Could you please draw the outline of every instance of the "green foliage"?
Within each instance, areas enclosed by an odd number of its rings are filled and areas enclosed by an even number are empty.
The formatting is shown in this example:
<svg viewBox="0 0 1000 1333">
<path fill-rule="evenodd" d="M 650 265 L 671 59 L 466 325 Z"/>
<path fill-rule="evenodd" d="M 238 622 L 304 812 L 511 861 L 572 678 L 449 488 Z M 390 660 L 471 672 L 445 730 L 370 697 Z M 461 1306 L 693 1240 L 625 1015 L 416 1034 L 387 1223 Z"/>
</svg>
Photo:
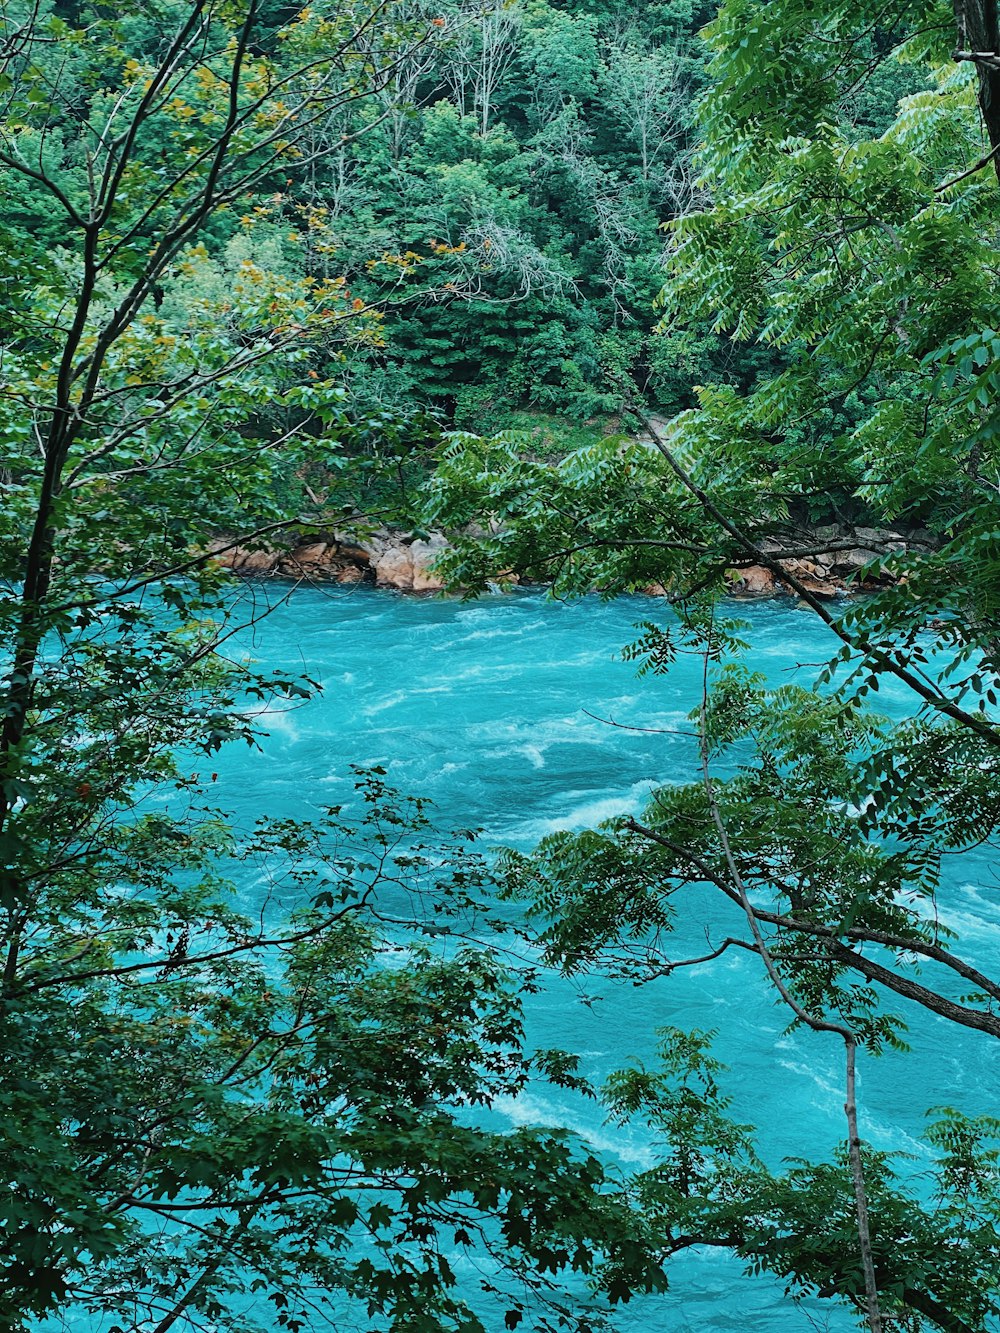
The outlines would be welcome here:
<svg viewBox="0 0 1000 1333">
<path fill-rule="evenodd" d="M 696 32 L 701 17 L 680 6 L 658 6 L 605 26 L 591 7 L 569 9 L 538 1 L 482 8 L 457 0 L 439 6 L 434 46 L 402 62 L 376 108 L 366 104 L 339 117 L 343 135 L 305 169 L 290 161 L 279 199 L 262 200 L 251 216 L 255 230 L 266 225 L 280 240 L 293 270 L 342 274 L 355 294 L 384 311 L 385 345 L 354 347 L 341 370 L 353 390 L 391 408 L 419 400 L 462 429 L 483 395 L 499 428 L 524 408 L 578 419 L 611 414 L 621 409 L 623 379 L 666 405 L 690 402 L 687 385 L 674 380 L 661 395 L 660 379 L 650 374 L 652 302 L 661 281 L 659 224 L 689 207 L 693 189 L 688 162 L 692 99 L 702 80 L 703 56 Z"/>
<path fill-rule="evenodd" d="M 166 1310 L 227 1321 L 246 1293 L 261 1293 L 283 1327 L 302 1327 L 317 1299 L 356 1320 L 386 1318 L 390 1327 L 483 1328 L 446 1255 L 494 1253 L 517 1281 L 508 1297 L 533 1325 L 560 1296 L 548 1274 L 569 1266 L 591 1272 L 608 1258 L 634 1282 L 656 1281 L 655 1270 L 634 1245 L 629 1212 L 595 1159 L 558 1131 L 489 1132 L 467 1114 L 523 1087 L 529 1066 L 521 1051 L 520 1007 L 509 977 L 481 951 L 459 950 L 446 960 L 420 940 L 469 912 L 488 879 L 483 860 L 465 844 L 427 844 L 427 817 L 419 803 L 401 801 L 377 773 L 360 775 L 361 816 L 349 819 L 334 808 L 315 826 L 263 821 L 234 840 L 209 811 L 192 810 L 193 779 L 176 779 L 187 810 L 120 819 L 110 843 L 107 807 L 96 794 L 102 768 L 91 762 L 90 821 L 80 830 L 75 858 L 33 897 L 34 934 L 4 999 L 4 1249 L 4 1327 L 52 1308 L 155 1320 Z M 220 861 L 253 860 L 272 880 L 272 915 L 248 919 L 218 869 Z M 398 881 L 425 913 L 410 922 L 369 910 Z M 20 825 L 36 859 L 51 864 L 50 848 Z M 484 1284 L 505 1300 L 503 1277 Z M 280 905 L 302 903 L 282 922 Z"/>
<path fill-rule="evenodd" d="M 328 212 L 307 210 L 295 237 L 280 222 L 284 189 L 374 108 L 401 63 L 431 43 L 434 25 L 411 6 L 315 5 L 297 14 L 199 1 L 127 14 L 7 7 L 0 22 L 0 175 L 15 204 L 0 220 L 16 300 L 3 315 L 4 384 L 0 390 L 0 1171 L 0 1327 L 15 1333 L 46 1317 L 99 1320 L 113 1327 L 303 1328 L 316 1311 L 370 1329 L 480 1331 L 495 1324 L 596 1329 L 609 1300 L 663 1285 L 653 1245 L 622 1186 L 575 1139 L 559 1130 L 496 1132 L 489 1108 L 526 1082 L 518 983 L 487 954 L 449 939 L 473 931 L 492 877 L 468 839 L 432 839 L 422 805 L 388 790 L 379 771 L 359 776 L 356 803 L 307 825 L 264 817 L 252 828 L 231 827 L 212 799 L 211 759 L 225 743 L 256 744 L 262 707 L 310 698 L 316 682 L 262 671 L 232 651 L 232 636 L 253 617 L 211 552 L 238 540 L 256 546 L 285 529 L 356 530 L 403 513 L 430 427 L 418 411 L 392 414 L 346 392 L 343 370 L 350 355 L 382 347 L 379 315 L 330 266 Z M 268 887 L 254 912 L 238 899 L 232 879 L 251 864 Z M 26 218 L 45 212 L 59 221 L 32 241 Z M 488 1274 L 477 1288 L 458 1276 L 465 1261 Z M 561 1273 L 580 1275 L 572 1296 L 559 1286 Z"/>
<path fill-rule="evenodd" d="M 628 654 L 661 673 L 683 652 L 704 659 L 705 695 L 690 717 L 690 770 L 659 787 L 643 814 L 577 834 L 553 834 L 531 855 L 507 856 L 508 892 L 526 904 L 532 932 L 551 963 L 570 971 L 603 968 L 639 984 L 742 948 L 755 955 L 789 1024 L 856 1042 L 868 1057 L 905 1048 L 905 1030 L 929 1013 L 995 1040 L 1000 984 L 966 953 L 938 890 L 942 858 L 998 839 L 997 431 L 997 173 L 982 143 L 980 113 L 993 134 L 989 69 L 953 61 L 953 16 L 928 3 L 891 22 L 880 7 L 727 0 L 705 34 L 712 52 L 699 112 L 700 205 L 671 221 L 657 373 L 665 386 L 696 375 L 695 403 L 637 443 L 612 438 L 554 461 L 527 457 L 512 438 L 446 440 L 428 496 L 429 514 L 455 535 L 448 573 L 471 592 L 512 571 L 549 579 L 559 595 L 663 588 L 668 600 Z M 733 1123 L 702 1035 L 667 1035 L 662 1070 L 623 1071 L 608 1090 L 616 1112 L 642 1116 L 663 1134 L 663 1161 L 639 1185 L 671 1248 L 720 1244 L 802 1290 L 842 1299 L 871 1327 L 989 1329 L 997 1314 L 995 1125 L 950 1110 L 929 1129 L 933 1178 L 852 1140 L 839 1158 L 770 1171 L 755 1156 L 753 1132 Z M 770 690 L 743 665 L 739 631 L 719 606 L 731 570 L 761 565 L 831 629 L 831 658 L 811 682 Z M 673 934 L 705 883 L 727 900 L 731 933 L 688 958 Z M 812 558 L 861 547 L 854 574 L 869 595 L 831 604 L 816 587 Z M 868 708 L 884 685 L 905 686 L 911 716 L 893 725 Z M 741 347 L 741 373 L 718 374 L 717 348 Z M 870 1236 L 859 1220 L 865 1193 Z"/>
<path fill-rule="evenodd" d="M 743 948 L 758 957 L 790 1024 L 847 1037 L 869 1057 L 905 1046 L 905 1023 L 922 1010 L 995 1039 L 1000 988 L 938 920 L 941 858 L 997 834 L 998 618 L 996 192 L 977 117 L 992 129 L 991 69 L 952 62 L 952 16 L 921 2 L 890 28 L 880 6 L 728 0 L 716 18 L 683 0 L 638 7 L 535 1 L 499 6 L 203 4 L 115 14 L 85 6 L 8 6 L 0 23 L 4 386 L 0 392 L 0 897 L 5 1328 L 54 1312 L 245 1327 L 244 1299 L 262 1295 L 272 1323 L 297 1333 L 315 1303 L 372 1328 L 596 1327 L 602 1302 L 558 1291 L 564 1270 L 613 1303 L 664 1284 L 659 1259 L 695 1244 L 721 1245 L 789 1283 L 896 1321 L 980 1333 L 997 1314 L 996 1124 L 947 1110 L 931 1126 L 932 1178 L 853 1141 L 834 1160 L 766 1168 L 731 1108 L 705 1033 L 667 1032 L 657 1067 L 620 1072 L 604 1092 L 613 1116 L 642 1116 L 662 1141 L 661 1162 L 626 1188 L 561 1131 L 491 1132 L 488 1108 L 527 1079 L 516 984 L 482 951 L 440 948 L 439 936 L 471 918 L 493 879 L 466 844 L 431 840 L 423 811 L 370 776 L 358 779 L 367 820 L 334 809 L 313 829 L 276 821 L 233 831 L 190 769 L 233 740 L 253 744 L 261 702 L 308 697 L 312 682 L 263 675 L 224 651 L 238 615 L 206 544 L 219 532 L 254 543 L 301 523 L 330 532 L 409 517 L 431 430 L 420 408 L 497 437 L 447 436 L 419 521 L 456 532 L 448 573 L 470 592 L 516 573 L 550 579 L 559 594 L 664 589 L 674 606 L 646 624 L 632 655 L 656 673 L 691 651 L 705 660 L 705 696 L 690 718 L 691 773 L 659 789 L 643 817 L 548 841 L 501 866 L 547 961 L 572 972 L 601 966 L 639 983 Z M 813 684 L 769 690 L 741 665 L 741 627 L 719 617 L 728 570 L 762 564 L 799 594 L 842 645 Z M 851 546 L 865 551 L 872 597 L 832 608 L 783 559 Z M 696 882 L 726 898 L 736 931 L 698 960 L 675 955 L 673 929 Z M 251 920 L 234 899 L 228 869 L 252 857 L 272 879 L 268 910 Z M 536 435 L 537 412 L 609 421 L 607 438 Z M 888 678 L 912 691 L 912 717 L 893 726 L 866 707 Z M 590 1091 L 570 1053 L 543 1051 L 535 1068 L 562 1086 Z M 636 402 L 678 414 L 637 441 L 624 410 Z M 481 1292 L 460 1287 L 452 1252 L 491 1265 Z M 403 883 L 423 909 L 410 920 L 393 916 L 387 883 Z M 664 222 L 668 238 L 659 341 L 650 339 Z M 843 526 L 828 543 L 810 525 L 832 516 Z M 860 1174 L 873 1226 L 861 1239 Z"/>
<path fill-rule="evenodd" d="M 744 1260 L 750 1273 L 773 1272 L 785 1280 L 792 1295 L 838 1296 L 860 1305 L 864 1298 L 863 1278 L 855 1260 L 856 1220 L 846 1158 L 817 1165 L 794 1160 L 782 1174 L 771 1171 L 755 1155 L 750 1128 L 729 1119 L 730 1100 L 718 1083 L 726 1073 L 708 1054 L 712 1034 L 664 1029 L 656 1069 L 632 1069 L 616 1075 L 605 1091 L 614 1113 L 621 1120 L 641 1115 L 662 1138 L 663 1161 L 636 1181 L 646 1212 L 657 1219 L 671 1253 L 702 1245 L 730 1248 Z M 907 1163 L 866 1149 L 865 1169 L 874 1221 L 873 1243 L 884 1316 L 904 1327 L 981 1328 L 998 1313 L 995 1280 L 998 1250 L 993 1224 L 998 1202 L 995 1170 L 997 1122 L 988 1117 L 971 1119 L 945 1108 L 928 1128 L 928 1139 L 943 1151 L 932 1176 L 916 1192 L 900 1178 Z"/>
</svg>

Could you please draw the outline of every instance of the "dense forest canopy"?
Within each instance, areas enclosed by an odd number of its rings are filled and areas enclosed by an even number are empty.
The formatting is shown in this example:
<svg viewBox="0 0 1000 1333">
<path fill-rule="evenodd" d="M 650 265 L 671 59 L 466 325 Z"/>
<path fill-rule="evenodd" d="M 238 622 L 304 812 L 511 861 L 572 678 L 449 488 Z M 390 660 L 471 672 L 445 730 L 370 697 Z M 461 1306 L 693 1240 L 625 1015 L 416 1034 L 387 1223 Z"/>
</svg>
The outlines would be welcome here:
<svg viewBox="0 0 1000 1333">
<path fill-rule="evenodd" d="M 234 283 L 242 265 L 258 263 L 275 279 L 343 279 L 358 298 L 384 306 L 384 336 L 354 347 L 346 369 L 335 348 L 314 367 L 347 378 L 353 401 L 378 409 L 408 410 L 415 400 L 432 404 L 459 425 L 506 425 L 519 409 L 601 419 L 621 408 L 621 377 L 630 376 L 665 410 L 688 403 L 691 382 L 734 354 L 710 335 L 652 339 L 653 301 L 661 283 L 662 223 L 694 206 L 700 195 L 690 156 L 694 100 L 704 84 L 705 54 L 696 31 L 711 13 L 682 4 L 651 4 L 628 10 L 595 6 L 506 5 L 494 8 L 445 2 L 422 17 L 429 26 L 408 50 L 390 52 L 370 96 L 351 97 L 312 128 L 308 145 L 284 152 L 281 164 L 237 207 L 213 213 L 184 261 L 163 284 L 166 315 L 175 317 Z M 65 242 L 62 211 L 41 183 L 16 176 L 6 219 L 23 264 L 28 252 L 44 267 Z M 156 40 L 157 30 L 137 15 L 115 36 L 125 56 Z M 52 81 L 86 81 L 83 72 L 48 52 Z M 295 16 L 273 7 L 260 18 L 283 53 L 281 23 Z M 184 94 L 168 112 L 197 125 L 199 101 Z M 122 58 L 117 66 L 86 77 L 135 79 Z M 420 22 L 421 6 L 393 6 L 399 22 Z M 85 23 L 89 10 L 60 7 L 61 21 Z M 304 10 L 292 27 L 316 26 Z"/>
<path fill-rule="evenodd" d="M 859 1138 L 856 1065 L 903 1041 L 902 1002 L 993 1041 L 1000 983 L 973 963 L 938 906 L 942 858 L 995 839 L 998 822 L 997 190 L 1000 177 L 1000 34 L 992 5 L 729 0 L 717 12 L 683 3 L 277 3 L 273 0 L 162 0 L 130 7 L 7 0 L 0 15 L 0 272 L 4 285 L 0 406 L 0 1042 L 3 1143 L 0 1327 L 20 1331 L 41 1317 L 108 1318 L 114 1328 L 245 1327 L 253 1294 L 293 1333 L 324 1313 L 348 1327 L 400 1330 L 591 1329 L 632 1293 L 662 1291 L 674 1253 L 707 1244 L 846 1306 L 871 1328 L 986 1333 L 1000 1314 L 997 1120 L 945 1108 L 928 1129 L 932 1188 Z M 212 800 L 211 758 L 224 743 L 256 742 L 263 701 L 308 698 L 315 682 L 255 668 L 229 647 L 239 621 L 219 547 L 272 540 L 285 529 L 360 535 L 377 523 L 449 533 L 448 577 L 467 594 L 516 576 L 542 579 L 563 595 L 661 590 L 634 656 L 656 673 L 687 652 L 704 662 L 695 771 L 657 791 L 647 812 L 492 863 L 468 834 L 433 833 L 421 802 L 360 771 L 353 809 L 235 829 Z M 590 1090 L 572 1053 L 525 1051 L 519 1006 L 531 983 L 472 945 L 499 894 L 519 902 L 529 943 L 567 973 L 616 969 L 637 983 L 739 949 L 753 954 L 787 1021 L 844 1050 L 844 1150 L 837 1160 L 768 1166 L 700 1032 L 667 1032 L 659 1063 Z M 663 1160 L 628 1181 L 561 1129 L 493 1130 L 486 1112 L 532 1076 L 579 1088 L 657 1129 Z M 836 635 L 839 654 L 808 683 L 765 689 L 722 599 L 736 570 L 761 569 Z M 734 910 L 734 933 L 696 960 L 673 955 L 669 930 L 689 885 L 711 884 Z M 859 599 L 832 604 L 802 562 L 858 549 Z M 232 889 L 238 865 L 257 866 L 268 905 L 248 915 Z M 891 724 L 873 706 L 885 680 L 907 686 L 914 715 Z M 470 1256 L 487 1276 L 463 1287 L 454 1255 Z M 413 911 L 389 909 L 403 884 Z"/>
</svg>

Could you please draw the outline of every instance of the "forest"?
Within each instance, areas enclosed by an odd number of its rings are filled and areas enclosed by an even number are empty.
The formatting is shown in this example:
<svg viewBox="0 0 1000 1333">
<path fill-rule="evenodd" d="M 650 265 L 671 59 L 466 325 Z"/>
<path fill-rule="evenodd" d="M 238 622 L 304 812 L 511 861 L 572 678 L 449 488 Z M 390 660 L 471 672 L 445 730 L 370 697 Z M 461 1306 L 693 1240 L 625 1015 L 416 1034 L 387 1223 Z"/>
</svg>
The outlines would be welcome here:
<svg viewBox="0 0 1000 1333">
<path fill-rule="evenodd" d="M 438 1333 L 675 1328 L 995 1333 L 1000 1327 L 1000 978 L 995 965 L 1000 784 L 1000 16 L 992 0 L 316 0 L 302 8 L 274 0 L 0 0 L 0 1331 Z M 525 749 L 551 808 L 532 839 L 501 838 L 464 791 L 454 829 L 381 751 L 364 707 L 324 734 L 312 770 L 283 770 L 275 737 L 290 715 L 303 735 L 351 672 L 306 650 L 319 620 L 355 666 L 421 659 L 418 616 L 574 605 L 583 650 L 611 606 L 635 628 L 616 648 L 639 692 L 588 759 L 587 791 L 610 792 L 614 728 L 681 743 L 623 782 L 630 799 L 570 824 L 541 748 Z M 370 549 L 386 536 L 435 543 L 436 599 L 233 574 L 233 552 Z M 620 1002 L 621 1047 L 535 1042 L 553 997 L 612 987 L 641 999 Z M 733 1314 L 684 1284 L 718 1258 L 727 1289 L 772 1292 L 770 1314 Z M 814 1151 L 786 1050 L 822 1077 L 832 1139 Z M 788 1110 L 789 1125 L 750 1123 L 753 1081 Z M 766 1036 L 764 1066 L 738 1063 L 744 1010 Z M 510 769 L 500 812 L 513 822 L 530 782 Z M 691 975 L 727 1005 L 671 1003 Z M 444 748 L 421 760 L 431 778 L 469 757 Z M 276 799 L 263 778 L 309 787 L 308 801 Z M 455 645 L 431 688 L 451 689 L 462 665 Z M 888 1067 L 899 1104 L 866 1102 Z M 774 623 L 787 640 L 763 657 L 759 628 Z M 511 759 L 482 751 L 490 782 Z M 523 698 L 559 685 L 539 670 Z M 485 701 L 490 658 L 471 673 Z"/>
</svg>

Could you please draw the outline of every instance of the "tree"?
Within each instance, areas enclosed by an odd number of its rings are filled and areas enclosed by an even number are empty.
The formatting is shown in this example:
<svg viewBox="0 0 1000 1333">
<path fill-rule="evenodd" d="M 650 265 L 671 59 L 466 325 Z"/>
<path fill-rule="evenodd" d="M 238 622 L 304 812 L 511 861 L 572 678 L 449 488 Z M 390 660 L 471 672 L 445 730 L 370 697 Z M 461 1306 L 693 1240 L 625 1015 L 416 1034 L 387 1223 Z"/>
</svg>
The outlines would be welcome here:
<svg viewBox="0 0 1000 1333">
<path fill-rule="evenodd" d="M 689 400 L 688 385 L 650 345 L 651 308 L 662 275 L 659 221 L 689 207 L 696 194 L 688 164 L 688 111 L 670 127 L 671 145 L 647 144 L 669 168 L 644 181 L 627 109 L 614 112 L 601 76 L 615 51 L 656 52 L 656 60 L 693 96 L 704 61 L 692 29 L 698 21 L 685 3 L 646 6 L 628 22 L 610 6 L 485 8 L 450 2 L 426 9 L 428 40 L 401 53 L 372 99 L 358 98 L 312 127 L 301 161 L 273 184 L 281 200 L 257 201 L 250 215 L 257 238 L 268 228 L 290 275 L 344 276 L 353 294 L 383 311 L 385 339 L 339 349 L 344 359 L 313 367 L 349 386 L 349 397 L 378 411 L 420 403 L 454 421 L 468 420 L 464 406 L 475 396 L 499 427 L 529 411 L 585 419 L 620 410 L 619 371 L 629 374 L 658 408 Z M 535 378 L 537 357 L 522 358 L 523 332 L 545 324 L 544 346 L 566 349 Z M 725 340 L 702 341 L 711 366 L 732 358 Z M 482 133 L 481 76 L 489 83 L 486 133 Z M 52 229 L 46 213 L 34 210 L 31 227 Z"/>
<path fill-rule="evenodd" d="M 655 47 L 647 51 L 625 44 L 609 49 L 602 81 L 607 107 L 637 150 L 642 181 L 648 182 L 655 169 L 661 169 L 665 152 L 684 132 L 683 112 L 690 99 L 679 82 L 678 60 L 675 53 Z"/>
<path fill-rule="evenodd" d="M 714 55 L 701 115 L 700 167 L 713 202 L 673 224 L 664 328 L 725 333 L 763 352 L 755 384 L 704 384 L 696 407 L 638 442 L 616 438 L 548 465 L 524 457 L 515 441 L 446 444 L 429 514 L 457 532 L 452 575 L 470 589 L 511 569 L 551 579 L 558 591 L 616 593 L 662 584 L 668 604 L 632 651 L 651 671 L 667 670 L 679 651 L 704 657 L 705 693 L 690 722 L 696 748 L 690 782 L 661 789 L 642 817 L 546 841 L 533 858 L 510 858 L 511 889 L 531 902 L 550 958 L 569 969 L 614 965 L 640 980 L 743 948 L 753 953 L 791 1022 L 844 1044 L 847 1123 L 841 1160 L 801 1166 L 776 1179 L 754 1162 L 747 1134 L 719 1120 L 726 1108 L 696 1035 L 681 1060 L 672 1041 L 663 1075 L 631 1074 L 611 1092 L 620 1110 L 649 1114 L 686 1168 L 660 1167 L 641 1184 L 660 1216 L 666 1252 L 694 1243 L 722 1244 L 802 1287 L 847 1300 L 869 1326 L 984 1330 L 997 1315 L 1000 1257 L 996 1241 L 996 1122 L 947 1110 L 930 1131 L 938 1182 L 929 1192 L 857 1138 L 854 1055 L 901 1042 L 904 1003 L 989 1038 L 1000 1035 L 994 1010 L 1000 985 L 948 926 L 948 901 L 938 902 L 941 860 L 975 844 L 995 845 L 998 825 L 997 622 L 997 310 L 994 277 L 997 228 L 993 81 L 998 43 L 982 11 L 958 10 L 958 32 L 935 7 L 910 5 L 892 18 L 880 7 L 727 0 L 708 32 Z M 836 652 L 811 685 L 771 690 L 741 663 L 740 631 L 722 607 L 727 571 L 761 565 L 830 629 Z M 732 906 L 732 930 L 697 960 L 674 955 L 668 932 L 690 883 L 710 883 Z M 838 111 L 858 83 L 889 59 L 902 61 L 913 89 L 871 134 Z M 838 606 L 818 591 L 807 562 L 861 546 L 869 595 Z M 891 680 L 908 690 L 913 716 L 893 725 L 870 710 L 880 686 Z M 484 540 L 462 535 L 487 515 L 497 520 Z"/>
<path fill-rule="evenodd" d="M 594 1327 L 596 1305 L 558 1292 L 551 1274 L 608 1270 L 613 1298 L 660 1279 L 628 1200 L 595 1160 L 560 1132 L 495 1133 L 482 1120 L 494 1096 L 519 1088 L 527 1072 L 515 989 L 480 950 L 434 948 L 434 939 L 470 914 L 486 870 L 467 842 L 431 847 L 421 806 L 389 792 L 378 772 L 359 776 L 357 807 L 308 826 L 265 818 L 252 828 L 230 828 L 212 800 L 211 755 L 230 740 L 254 744 L 263 703 L 308 698 L 313 682 L 263 673 L 232 652 L 232 636 L 248 617 L 211 552 L 307 522 L 327 532 L 361 521 L 351 422 L 339 384 L 318 372 L 353 342 L 379 343 L 379 315 L 330 272 L 294 270 L 275 225 L 288 186 L 309 172 L 348 108 L 376 100 L 434 31 L 412 7 L 314 5 L 282 24 L 257 3 L 193 2 L 108 15 L 85 8 L 7 5 L 0 30 L 0 170 L 16 206 L 6 231 L 0 530 L 0 931 L 1 1327 L 15 1331 L 54 1311 L 109 1315 L 115 1327 L 248 1326 L 250 1297 L 293 1333 L 318 1306 L 377 1327 L 476 1329 L 488 1318 Z M 250 860 L 268 883 L 266 901 L 249 912 L 235 898 L 230 871 Z M 490 1261 L 484 1289 L 468 1299 L 447 1256 L 458 1249 Z M 411 922 L 393 915 L 383 890 L 392 881 L 424 904 Z M 391 100 L 348 132 L 364 135 L 392 110 Z M 404 429 L 381 421 L 378 434 L 389 455 Z M 59 218 L 32 241 L 34 218 Z M 308 251 L 324 267 L 329 246 Z"/>
<path fill-rule="evenodd" d="M 480 132 L 484 137 L 489 131 L 494 98 L 516 52 L 520 26 L 520 12 L 515 8 L 508 6 L 484 10 L 481 14 L 477 26 L 477 48 L 473 52 L 469 70 L 469 78 L 472 90 L 472 107 L 478 118 Z"/>
</svg>

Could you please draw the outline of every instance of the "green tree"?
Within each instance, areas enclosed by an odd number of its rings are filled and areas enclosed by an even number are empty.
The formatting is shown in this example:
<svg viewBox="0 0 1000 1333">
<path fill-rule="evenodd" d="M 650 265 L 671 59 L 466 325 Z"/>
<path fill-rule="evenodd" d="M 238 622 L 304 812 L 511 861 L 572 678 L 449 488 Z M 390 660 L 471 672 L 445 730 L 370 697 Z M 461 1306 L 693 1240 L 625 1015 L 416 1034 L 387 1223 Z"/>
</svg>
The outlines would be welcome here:
<svg viewBox="0 0 1000 1333">
<path fill-rule="evenodd" d="M 400 63 L 379 104 L 357 105 L 344 114 L 345 144 L 327 135 L 328 152 L 292 178 L 279 212 L 326 210 L 327 240 L 354 292 L 385 307 L 386 345 L 357 348 L 340 371 L 358 396 L 385 406 L 420 401 L 459 426 L 488 412 L 501 427 L 523 408 L 577 421 L 621 410 L 621 374 L 658 406 L 688 403 L 689 393 L 650 347 L 651 305 L 662 279 L 659 221 L 688 209 L 696 193 L 690 163 L 690 99 L 703 77 L 704 58 L 693 30 L 698 19 L 684 6 L 648 6 L 627 19 L 597 6 L 555 7 L 541 2 L 484 9 L 448 0 L 435 15 L 437 40 Z M 701 343 L 711 368 L 727 354 L 707 338 Z M 670 125 L 657 123 L 673 78 Z M 637 108 L 642 111 L 645 137 L 632 135 Z M 542 345 L 524 348 L 536 328 Z"/>
<path fill-rule="evenodd" d="M 949 1111 L 930 1133 L 939 1183 L 929 1190 L 857 1140 L 854 1057 L 901 1041 L 904 1006 L 913 1005 L 990 1039 L 1000 1035 L 994 1010 L 1000 986 L 948 927 L 948 902 L 937 902 L 942 859 L 996 838 L 998 825 L 997 370 L 995 81 L 1000 43 L 982 8 L 950 14 L 920 3 L 891 19 L 878 7 L 728 0 L 707 32 L 713 55 L 701 111 L 700 171 L 712 201 L 672 225 L 663 325 L 674 338 L 710 329 L 753 348 L 763 370 L 751 385 L 706 381 L 694 407 L 635 443 L 613 439 L 549 465 L 523 459 L 516 441 L 447 444 L 429 503 L 433 520 L 455 528 L 454 578 L 472 589 L 510 569 L 552 579 L 558 591 L 614 593 L 664 585 L 668 604 L 632 651 L 652 671 L 666 671 L 680 651 L 704 656 L 705 694 L 690 723 L 697 744 L 689 783 L 661 788 L 643 817 L 546 842 L 532 859 L 511 858 L 512 890 L 532 902 L 549 956 L 567 969 L 617 965 L 638 979 L 692 963 L 670 950 L 669 926 L 691 883 L 710 883 L 733 907 L 732 935 L 713 941 L 703 964 L 734 948 L 751 951 L 791 1022 L 844 1044 L 847 1121 L 843 1158 L 772 1177 L 750 1161 L 747 1137 L 717 1136 L 720 1104 L 698 1055 L 684 1075 L 700 1110 L 689 1122 L 675 1118 L 678 1069 L 625 1082 L 614 1104 L 647 1112 L 693 1165 L 681 1181 L 666 1167 L 645 1181 L 669 1248 L 722 1243 L 798 1285 L 847 1300 L 870 1326 L 985 1330 L 997 1316 L 996 1124 Z M 830 629 L 836 653 L 812 686 L 770 690 L 741 664 L 740 627 L 726 621 L 727 571 L 762 566 Z M 871 595 L 836 605 L 818 592 L 808 564 L 859 546 Z M 887 680 L 906 686 L 913 716 L 892 725 L 870 709 Z M 912 89 L 893 114 L 875 106 L 879 89 L 898 95 L 900 80 L 881 71 L 892 60 Z M 858 86 L 875 71 L 866 125 L 856 114 Z M 487 541 L 461 535 L 486 514 L 500 521 Z"/>
<path fill-rule="evenodd" d="M 0 1327 L 17 1331 L 45 1314 L 108 1316 L 114 1328 L 252 1325 L 255 1302 L 266 1325 L 299 1330 L 318 1306 L 359 1326 L 472 1330 L 491 1320 L 594 1327 L 596 1303 L 559 1293 L 553 1276 L 565 1268 L 593 1280 L 610 1260 L 613 1298 L 659 1279 L 632 1207 L 598 1162 L 560 1132 L 493 1133 L 486 1111 L 527 1077 L 515 987 L 481 951 L 433 948 L 434 937 L 467 919 L 486 871 L 466 844 L 430 845 L 421 808 L 388 792 L 379 773 L 359 777 L 358 813 L 332 810 L 314 828 L 264 818 L 252 828 L 230 828 L 211 800 L 211 756 L 228 740 L 254 742 L 263 703 L 309 696 L 312 682 L 261 673 L 231 649 L 246 613 L 211 554 L 210 539 L 255 542 L 294 524 L 348 528 L 362 518 L 342 387 L 319 371 L 353 343 L 380 341 L 378 316 L 328 264 L 326 215 L 309 218 L 306 272 L 275 220 L 286 187 L 325 154 L 327 142 L 374 127 L 392 104 L 345 132 L 343 114 L 387 90 L 397 67 L 436 32 L 413 7 L 314 5 L 287 21 L 255 3 L 194 2 L 123 14 L 8 4 L 0 21 L 0 173 L 17 206 L 3 220 L 6 282 L 0 471 L 0 1125 Z M 252 913 L 236 897 L 232 877 L 248 861 L 268 880 L 266 902 Z M 482 1292 L 462 1289 L 448 1256 L 459 1251 L 489 1265 Z M 412 922 L 394 915 L 387 887 L 402 884 L 423 905 Z M 49 213 L 56 223 L 34 245 L 23 219 Z"/>
<path fill-rule="evenodd" d="M 679 61 L 676 53 L 659 48 L 644 51 L 633 45 L 624 44 L 611 49 L 602 80 L 602 87 L 608 112 L 617 123 L 617 127 L 638 155 L 641 180 L 648 182 L 653 173 L 662 171 L 665 156 L 671 145 L 685 132 L 684 112 L 691 99 L 680 81 Z"/>
</svg>

